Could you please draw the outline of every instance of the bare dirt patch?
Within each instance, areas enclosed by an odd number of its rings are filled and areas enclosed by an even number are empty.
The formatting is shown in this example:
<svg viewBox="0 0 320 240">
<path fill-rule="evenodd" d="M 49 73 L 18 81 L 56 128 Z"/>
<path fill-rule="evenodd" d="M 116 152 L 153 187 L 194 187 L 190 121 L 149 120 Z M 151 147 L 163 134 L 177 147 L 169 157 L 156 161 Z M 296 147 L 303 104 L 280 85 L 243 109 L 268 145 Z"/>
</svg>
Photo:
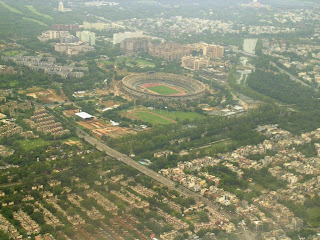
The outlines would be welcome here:
<svg viewBox="0 0 320 240">
<path fill-rule="evenodd" d="M 75 145 L 80 146 L 83 144 L 79 141 L 76 141 L 69 139 L 64 143 L 71 146 L 71 145 Z"/>
<path fill-rule="evenodd" d="M 18 92 L 25 94 L 41 101 L 47 104 L 69 102 L 69 100 L 63 92 L 61 89 L 61 95 L 58 95 L 54 89 L 44 89 L 37 87 L 33 88 L 31 88 Z"/>
</svg>

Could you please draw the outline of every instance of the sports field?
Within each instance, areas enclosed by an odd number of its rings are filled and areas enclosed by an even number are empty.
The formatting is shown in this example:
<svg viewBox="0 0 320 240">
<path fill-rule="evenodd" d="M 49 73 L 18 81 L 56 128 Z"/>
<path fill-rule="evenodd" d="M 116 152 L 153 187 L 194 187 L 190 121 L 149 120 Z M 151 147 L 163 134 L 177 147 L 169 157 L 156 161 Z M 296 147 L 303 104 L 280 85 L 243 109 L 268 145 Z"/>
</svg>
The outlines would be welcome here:
<svg viewBox="0 0 320 240">
<path fill-rule="evenodd" d="M 165 95 L 169 96 L 170 95 L 177 94 L 180 92 L 176 90 L 167 86 L 163 85 L 157 85 L 159 86 L 154 86 L 148 87 L 148 89 L 161 95 Z"/>
<path fill-rule="evenodd" d="M 149 67 L 154 68 L 155 66 L 155 64 L 149 61 L 141 59 L 135 61 L 137 61 L 137 66 L 141 68 Z"/>
<path fill-rule="evenodd" d="M 124 111 L 122 115 L 131 119 L 136 120 L 141 120 L 150 123 L 154 125 L 165 125 L 174 123 L 188 119 L 192 121 L 198 118 L 199 119 L 205 117 L 199 113 L 191 112 L 175 111 L 159 110 L 137 109 L 134 110 L 130 110 L 125 112 Z"/>
<path fill-rule="evenodd" d="M 150 112 L 144 111 L 146 112 L 143 111 L 139 112 L 135 112 L 135 114 L 134 115 L 138 117 L 142 121 L 150 123 L 154 125 L 165 125 L 175 123 L 175 121 L 168 118 L 163 118 L 162 116 L 153 114 Z"/>
<path fill-rule="evenodd" d="M 34 149 L 47 146 L 51 144 L 51 142 L 49 141 L 44 140 L 39 138 L 40 139 L 33 139 L 19 140 L 18 142 L 23 150 L 28 151 L 34 150 Z"/>
</svg>

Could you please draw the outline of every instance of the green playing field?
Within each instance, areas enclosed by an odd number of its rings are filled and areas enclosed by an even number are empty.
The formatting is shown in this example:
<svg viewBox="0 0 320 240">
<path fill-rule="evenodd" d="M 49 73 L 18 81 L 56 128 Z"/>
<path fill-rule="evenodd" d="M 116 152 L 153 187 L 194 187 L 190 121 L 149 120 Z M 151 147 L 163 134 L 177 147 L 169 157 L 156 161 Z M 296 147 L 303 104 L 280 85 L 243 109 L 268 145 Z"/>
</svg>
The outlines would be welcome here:
<svg viewBox="0 0 320 240">
<path fill-rule="evenodd" d="M 157 86 L 153 86 L 148 88 L 148 89 L 161 95 L 170 95 L 179 93 L 179 91 L 177 91 L 169 87 L 163 85 L 159 85 Z"/>
</svg>

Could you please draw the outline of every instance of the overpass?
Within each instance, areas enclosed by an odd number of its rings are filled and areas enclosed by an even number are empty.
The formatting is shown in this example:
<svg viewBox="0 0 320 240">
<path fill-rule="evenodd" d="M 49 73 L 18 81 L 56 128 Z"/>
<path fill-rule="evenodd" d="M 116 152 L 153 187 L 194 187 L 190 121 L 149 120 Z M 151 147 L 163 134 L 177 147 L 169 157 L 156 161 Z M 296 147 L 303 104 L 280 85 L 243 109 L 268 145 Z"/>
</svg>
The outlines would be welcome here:
<svg viewBox="0 0 320 240">
<path fill-rule="evenodd" d="M 301 84 L 301 85 L 314 89 L 316 91 L 317 91 L 319 90 L 307 84 L 301 80 L 294 76 L 292 74 L 280 67 L 274 62 L 270 61 L 270 63 L 272 66 L 277 68 L 279 72 L 284 74 L 288 75 L 291 80 Z"/>
<path fill-rule="evenodd" d="M 191 197 L 199 201 L 201 201 L 209 206 L 213 209 L 222 214 L 226 217 L 231 218 L 231 214 L 230 214 L 223 210 L 221 210 L 221 207 L 208 199 L 182 186 L 177 186 L 177 184 L 169 179 L 164 177 L 160 174 L 146 167 L 135 161 L 126 155 L 119 152 L 109 147 L 97 139 L 89 135 L 89 134 L 78 128 L 76 130 L 78 137 L 83 139 L 87 142 L 94 146 L 100 151 L 105 152 L 109 156 L 123 163 L 132 167 L 156 181 L 188 197 Z"/>
</svg>

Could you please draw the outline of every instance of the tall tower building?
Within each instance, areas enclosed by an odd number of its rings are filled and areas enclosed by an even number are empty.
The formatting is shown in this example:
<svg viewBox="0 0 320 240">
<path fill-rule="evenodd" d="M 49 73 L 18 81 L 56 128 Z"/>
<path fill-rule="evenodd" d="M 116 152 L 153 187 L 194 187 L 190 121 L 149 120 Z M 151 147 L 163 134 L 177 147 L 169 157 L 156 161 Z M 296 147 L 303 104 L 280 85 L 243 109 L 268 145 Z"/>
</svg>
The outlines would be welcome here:
<svg viewBox="0 0 320 240">
<path fill-rule="evenodd" d="M 58 10 L 60 12 L 64 12 L 64 6 L 62 1 L 59 1 Z"/>
</svg>

